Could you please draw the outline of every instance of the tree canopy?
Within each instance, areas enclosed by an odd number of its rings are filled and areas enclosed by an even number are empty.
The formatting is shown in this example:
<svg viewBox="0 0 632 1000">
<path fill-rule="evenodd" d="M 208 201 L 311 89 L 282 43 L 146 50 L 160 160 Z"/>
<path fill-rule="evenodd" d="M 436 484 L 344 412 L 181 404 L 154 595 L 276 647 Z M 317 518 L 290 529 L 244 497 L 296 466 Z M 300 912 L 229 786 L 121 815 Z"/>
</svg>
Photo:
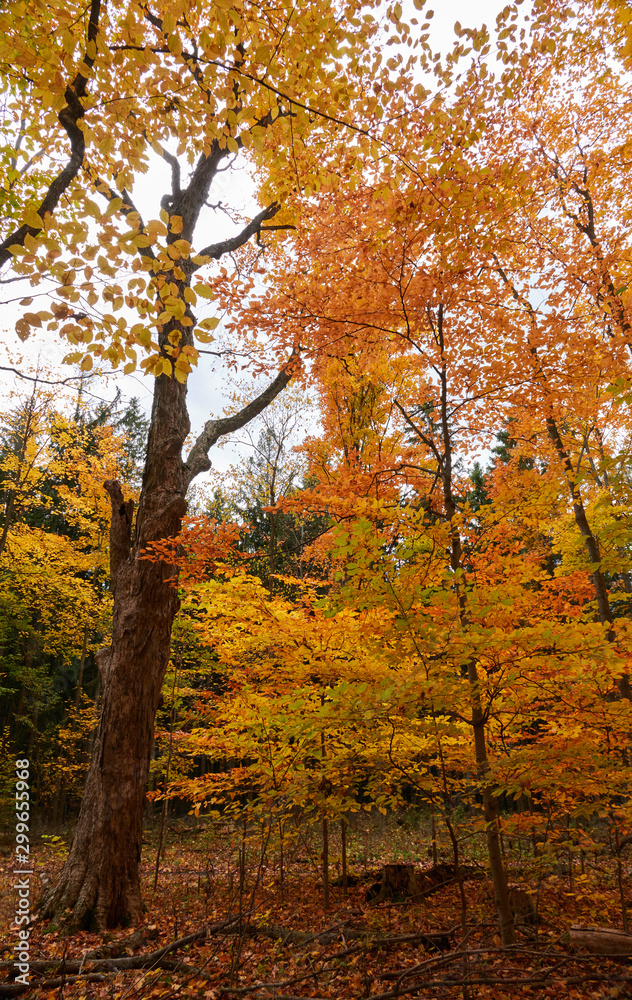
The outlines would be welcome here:
<svg viewBox="0 0 632 1000">
<path fill-rule="evenodd" d="M 629 758 L 632 591 L 630 228 L 629 186 L 631 19 L 614 3 L 507 5 L 493 30 L 456 27 L 453 50 L 436 56 L 429 42 L 432 12 L 416 0 L 408 21 L 399 4 L 315 2 L 305 7 L 186 0 L 83 7 L 22 1 L 0 11 L 0 61 L 6 90 L 1 263 L 8 289 L 23 288 L 16 334 L 61 336 L 75 372 L 139 370 L 154 378 L 152 414 L 145 420 L 136 403 L 64 411 L 42 387 L 5 408 L 0 453 L 2 504 L 0 640 L 7 659 L 7 735 L 16 754 L 35 755 L 40 807 L 58 822 L 79 807 L 77 788 L 86 779 L 70 852 L 42 907 L 45 917 L 71 910 L 77 925 L 105 927 L 142 919 L 139 858 L 147 799 L 163 803 L 156 880 L 168 803 L 241 831 L 241 918 L 246 847 L 253 828 L 279 857 L 282 887 L 285 851 L 318 824 L 323 905 L 329 907 L 332 830 L 338 829 L 345 891 L 348 826 L 363 811 L 393 815 L 413 805 L 432 818 L 435 863 L 437 823 L 446 829 L 465 913 L 460 866 L 469 836 L 484 846 L 502 947 L 515 945 L 521 922 L 510 879 L 512 842 L 531 839 L 533 877 L 564 850 L 569 858 L 614 854 L 623 931 L 629 932 L 622 850 L 632 841 Z M 242 389 L 227 406 L 209 399 L 208 420 L 193 439 L 187 405 L 187 379 L 202 356 L 240 372 Z M 246 427 L 253 454 L 230 470 L 212 497 L 188 510 L 189 486 L 211 467 L 210 448 Z M 243 162 L 258 203 L 250 219 L 225 205 L 222 175 Z M 145 219 L 137 195 L 159 163 L 168 167 L 169 185 Z M 291 438 L 309 402 L 310 431 Z"/>
</svg>

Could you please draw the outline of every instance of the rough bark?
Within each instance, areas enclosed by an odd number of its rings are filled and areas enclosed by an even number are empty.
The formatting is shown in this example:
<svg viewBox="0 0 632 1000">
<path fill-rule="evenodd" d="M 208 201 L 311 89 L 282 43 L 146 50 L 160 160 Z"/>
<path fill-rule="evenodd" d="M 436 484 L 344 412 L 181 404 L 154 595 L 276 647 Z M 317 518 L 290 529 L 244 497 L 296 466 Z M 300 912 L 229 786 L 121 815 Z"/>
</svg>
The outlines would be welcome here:
<svg viewBox="0 0 632 1000">
<path fill-rule="evenodd" d="M 131 542 L 131 504 L 124 501 L 120 484 L 109 480 L 105 485 L 112 502 L 110 554 L 114 610 L 111 645 L 97 653 L 102 689 L 100 717 L 80 812 L 71 848 L 60 879 L 43 906 L 44 915 L 72 909 L 74 922 L 83 927 L 128 925 L 143 915 L 139 876 L 145 792 L 155 715 L 170 654 L 171 627 L 179 605 L 172 566 L 142 558 L 143 551 L 150 541 L 176 536 L 186 509 L 186 480 L 180 451 L 190 428 L 186 407 L 186 387 L 163 375 L 157 380 L 142 496 L 133 546 Z"/>
<path fill-rule="evenodd" d="M 601 927 L 585 927 L 578 925 L 572 925 L 569 935 L 571 945 L 580 950 L 602 955 L 632 955 L 632 935 L 623 932 L 615 928 Z"/>
<path fill-rule="evenodd" d="M 109 481 L 104 485 L 113 503 L 110 536 L 111 585 L 115 596 L 111 645 L 96 654 L 102 685 L 101 712 L 81 808 L 70 852 L 57 884 L 42 904 L 44 917 L 71 909 L 73 922 L 82 927 L 112 927 L 136 922 L 143 915 L 139 875 L 145 795 L 156 712 L 169 659 L 172 624 L 179 607 L 176 567 L 142 557 L 149 543 L 178 535 L 186 509 L 186 491 L 193 476 L 191 466 L 183 461 L 182 449 L 190 427 L 186 404 L 186 385 L 162 375 L 156 382 L 144 477 L 135 529 L 132 534 L 132 503 L 125 501 L 119 482 Z M 292 377 L 287 365 L 266 390 L 236 416 L 213 422 L 213 434 L 203 431 L 204 441 L 214 443 L 222 434 L 241 427 L 275 397 Z M 194 448 L 197 472 L 204 465 L 205 454 L 198 442 Z"/>
</svg>

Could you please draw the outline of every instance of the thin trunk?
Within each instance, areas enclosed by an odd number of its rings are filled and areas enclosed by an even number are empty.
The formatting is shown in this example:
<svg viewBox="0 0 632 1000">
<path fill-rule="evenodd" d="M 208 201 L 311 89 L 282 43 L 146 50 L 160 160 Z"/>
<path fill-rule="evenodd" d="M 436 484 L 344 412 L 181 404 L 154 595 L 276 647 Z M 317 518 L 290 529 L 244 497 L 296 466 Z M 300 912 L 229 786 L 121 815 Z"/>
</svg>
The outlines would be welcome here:
<svg viewBox="0 0 632 1000">
<path fill-rule="evenodd" d="M 595 590 L 599 619 L 607 628 L 606 634 L 609 642 L 614 642 L 613 619 L 604 575 L 600 567 L 601 559 L 597 540 L 593 534 L 587 519 L 576 474 L 551 409 L 546 419 L 547 433 L 564 468 L 568 482 L 576 524 L 583 537 L 588 556 L 594 567 L 591 574 Z M 496 258 L 498 272 L 510 289 L 515 300 L 522 305 L 529 317 L 534 338 L 530 343 L 529 352 L 535 364 L 536 379 L 541 383 L 546 397 L 550 397 L 551 392 L 546 374 L 540 361 L 535 343 L 537 343 L 537 316 L 531 304 L 510 280 Z M 632 341 L 629 336 L 631 328 L 628 322 L 620 296 L 616 294 L 611 277 L 606 269 L 602 277 L 610 300 L 597 296 L 597 302 L 611 301 L 612 313 L 632 352 Z M 589 221 L 585 224 L 581 223 L 578 216 L 574 219 L 579 230 L 587 236 L 594 248 L 600 251 L 594 228 L 594 215 L 590 196 L 587 188 L 583 193 L 589 213 Z M 623 673 L 618 685 L 621 697 L 631 700 L 632 696 L 629 674 Z M 603 451 L 601 436 L 597 431 L 602 457 Z M 552 173 L 559 180 L 557 166 Z"/>
<path fill-rule="evenodd" d="M 329 908 L 329 841 L 328 820 L 326 816 L 323 816 L 322 823 L 322 868 L 324 899 L 324 908 L 327 912 Z"/>
<path fill-rule="evenodd" d="M 170 717 L 170 727 L 168 757 L 163 790 L 164 794 L 161 812 L 161 816 L 155 869 L 153 885 L 153 889 L 155 892 L 158 879 L 163 838 L 165 821 L 167 812 L 168 790 L 173 744 L 173 733 L 175 718 L 175 693 L 177 682 L 177 667 L 174 666 L 174 677 L 172 689 L 172 703 Z M 155 743 L 152 739 L 152 751 Z"/>
<path fill-rule="evenodd" d="M 430 805 L 431 813 L 431 840 L 433 864 L 436 868 L 438 862 L 437 851 L 437 845 L 436 822 L 434 804 L 432 801 Z"/>
<path fill-rule="evenodd" d="M 346 829 L 347 825 L 344 817 L 341 817 L 341 850 L 342 872 L 342 893 L 345 900 L 347 899 L 348 891 L 347 862 L 347 840 Z"/>
<path fill-rule="evenodd" d="M 247 832 L 247 814 L 244 814 L 242 825 L 242 843 L 239 852 L 239 912 L 241 917 L 243 910 L 243 898 L 245 890 L 246 868 L 246 854 Z"/>
<path fill-rule="evenodd" d="M 461 926 L 463 939 L 464 941 L 467 930 L 467 899 L 465 894 L 464 885 L 462 874 L 460 867 L 460 854 L 457 836 L 451 823 L 446 815 L 446 825 L 452 846 L 454 863 L 455 874 L 458 883 L 461 906 Z"/>
<path fill-rule="evenodd" d="M 621 855 L 619 852 L 617 855 L 617 881 L 619 892 L 621 905 L 623 929 L 627 933 L 630 931 L 629 924 L 623 877 L 623 869 Z"/>
<path fill-rule="evenodd" d="M 27 405 L 26 419 L 18 453 L 18 464 L 15 473 L 14 483 L 16 487 L 8 492 L 2 531 L 0 538 L 0 560 L 5 550 L 8 534 L 14 510 L 17 493 L 17 488 L 20 484 L 29 441 L 33 428 L 37 387 L 36 381 Z"/>
<path fill-rule="evenodd" d="M 564 468 L 567 478 L 576 525 L 583 538 L 587 554 L 592 566 L 591 575 L 595 591 L 599 620 L 606 628 L 606 637 L 609 643 L 615 643 L 614 621 L 604 574 L 600 567 L 601 559 L 598 542 L 593 533 L 587 518 L 579 485 L 568 453 L 565 447 L 555 418 L 550 414 L 546 420 L 547 433 Z M 628 700 L 632 699 L 629 674 L 624 673 L 618 683 L 620 695 Z"/>
<path fill-rule="evenodd" d="M 453 490 L 453 461 L 449 409 L 447 367 L 445 360 L 444 325 L 444 308 L 440 303 L 435 316 L 429 306 L 427 316 L 442 364 L 439 374 L 440 382 L 440 425 L 443 448 L 443 454 L 430 436 L 423 433 L 401 407 L 396 403 L 410 427 L 432 452 L 438 464 L 438 472 L 442 487 L 445 515 L 450 531 L 449 559 L 458 603 L 458 612 L 461 626 L 464 631 L 468 628 L 467 596 L 461 537 L 456 523 L 457 505 Z M 500 846 L 498 799 L 494 796 L 489 776 L 490 772 L 486 741 L 486 714 L 482 707 L 479 677 L 475 659 L 470 659 L 467 666 L 475 757 L 479 782 L 482 792 L 489 864 L 493 882 L 495 900 L 503 946 L 515 943 L 514 919 L 509 904 L 507 882 Z"/>
<path fill-rule="evenodd" d="M 268 572 L 270 577 L 274 574 L 275 570 L 276 538 L 276 516 L 274 512 L 269 512 L 269 529 L 268 552 Z"/>
<path fill-rule="evenodd" d="M 284 823 L 280 818 L 278 822 L 279 830 L 280 856 L 280 900 L 282 904 L 284 900 Z"/>
<path fill-rule="evenodd" d="M 322 866 L 324 901 L 324 909 L 329 910 L 329 839 L 328 820 L 326 814 L 323 814 L 322 825 Z M 321 758 L 323 765 L 326 757 L 326 742 L 325 733 L 321 731 Z M 321 693 L 321 705 L 324 705 L 325 699 L 324 693 Z"/>
<path fill-rule="evenodd" d="M 474 736 L 475 753 L 478 775 L 482 787 L 483 809 L 486 827 L 487 848 L 494 890 L 496 908 L 499 918 L 502 944 L 507 945 L 515 943 L 514 921 L 509 902 L 507 880 L 502 857 L 499 832 L 499 812 L 498 801 L 489 782 L 489 774 L 490 770 L 486 745 L 484 713 L 481 706 L 479 681 L 474 661 L 469 661 L 468 672 L 472 703 L 472 721 Z"/>
<path fill-rule="evenodd" d="M 628 614 L 632 617 L 632 576 L 629 571 L 624 571 L 620 574 L 623 581 L 624 590 L 628 598 Z M 622 559 L 626 557 L 625 549 L 622 547 L 618 547 L 618 551 L 619 555 Z"/>
<path fill-rule="evenodd" d="M 75 693 L 74 706 L 76 710 L 79 708 L 81 697 L 84 671 L 87 654 L 88 628 L 87 623 L 84 627 L 83 643 L 78 675 L 77 684 Z"/>
<path fill-rule="evenodd" d="M 499 833 L 499 811 L 498 800 L 490 783 L 490 770 L 486 740 L 486 714 L 482 707 L 480 683 L 475 659 L 471 658 L 467 664 L 476 766 L 482 793 L 488 856 L 494 891 L 495 904 L 500 926 L 501 939 L 504 946 L 515 943 L 514 919 L 509 903 L 507 879 L 502 856 Z M 442 482 L 446 515 L 450 525 L 451 546 L 450 553 L 450 564 L 455 580 L 461 626 L 465 629 L 469 626 L 461 536 L 455 522 L 457 506 L 452 487 L 452 447 L 449 414 L 447 374 L 445 363 L 441 371 L 441 419 L 444 453 L 442 467 Z M 442 357 L 444 356 L 443 309 L 440 305 L 437 320 L 437 333 Z"/>
</svg>

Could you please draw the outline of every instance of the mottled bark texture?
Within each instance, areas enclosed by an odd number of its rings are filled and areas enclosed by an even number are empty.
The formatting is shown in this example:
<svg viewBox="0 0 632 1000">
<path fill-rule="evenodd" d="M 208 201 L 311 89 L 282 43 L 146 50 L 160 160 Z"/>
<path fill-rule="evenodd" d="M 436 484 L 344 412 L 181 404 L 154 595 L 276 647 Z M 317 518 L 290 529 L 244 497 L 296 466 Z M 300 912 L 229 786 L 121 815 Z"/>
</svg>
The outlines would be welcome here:
<svg viewBox="0 0 632 1000">
<path fill-rule="evenodd" d="M 197 473 L 210 465 L 206 451 L 219 437 L 244 425 L 270 403 L 292 377 L 288 365 L 255 400 L 234 416 L 208 422 L 186 463 L 181 452 L 190 427 L 186 403 L 186 386 L 163 375 L 156 382 L 144 477 L 135 528 L 132 532 L 133 503 L 125 500 L 119 482 L 107 481 L 104 486 L 111 498 L 110 563 L 114 607 L 111 645 L 96 654 L 102 682 L 101 712 L 85 790 L 70 852 L 57 884 L 43 902 L 43 916 L 71 911 L 74 924 L 84 927 L 111 927 L 137 922 L 143 911 L 139 875 L 145 794 L 156 711 L 170 654 L 171 629 L 178 607 L 176 566 L 143 558 L 143 552 L 151 542 L 178 535 L 186 509 L 186 488 Z"/>
<path fill-rule="evenodd" d="M 171 629 L 178 605 L 174 566 L 141 558 L 144 549 L 153 540 L 172 537 L 179 531 L 186 508 L 185 496 L 187 483 L 181 453 L 189 427 L 186 405 L 186 387 L 162 375 L 156 385 L 145 474 L 135 534 L 132 539 L 132 502 L 125 502 L 119 482 L 109 481 L 104 485 L 111 498 L 110 562 L 114 607 L 111 645 L 96 654 L 102 685 L 101 711 L 93 753 L 72 846 L 60 879 L 43 906 L 45 915 L 72 909 L 74 923 L 87 927 L 126 925 L 139 919 L 142 913 L 139 871 L 146 786 L 155 715 L 170 654 Z"/>
</svg>

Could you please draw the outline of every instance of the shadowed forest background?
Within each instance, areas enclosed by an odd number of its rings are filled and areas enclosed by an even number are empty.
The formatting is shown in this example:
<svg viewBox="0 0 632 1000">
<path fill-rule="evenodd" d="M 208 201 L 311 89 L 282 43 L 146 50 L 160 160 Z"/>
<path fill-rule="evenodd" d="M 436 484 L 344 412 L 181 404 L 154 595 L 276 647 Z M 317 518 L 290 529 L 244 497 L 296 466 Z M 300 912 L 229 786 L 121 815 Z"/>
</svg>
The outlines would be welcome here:
<svg viewBox="0 0 632 1000">
<path fill-rule="evenodd" d="M 172 2 L 48 6 L 24 0 L 0 14 L 4 117 L 0 295 L 23 342 L 64 341 L 66 366 L 44 371 L 8 357 L 15 379 L 0 416 L 0 803 L 6 939 L 0 995 L 269 997 L 300 998 L 627 996 L 632 988 L 631 882 L 632 370 L 630 189 L 632 12 L 618 3 L 508 5 L 492 30 L 457 26 L 450 54 L 433 54 L 426 6 L 345 3 L 312 5 Z M 29 846 L 34 875 L 29 987 L 16 980 L 13 970 L 16 761 L 28 760 Z M 210 376 L 206 424 L 192 434 L 186 383 L 198 363 Z M 252 212 L 225 205 L 222 174 L 243 162 L 254 191 Z M 98 378 L 152 377 L 152 412 L 119 391 L 106 401 Z M 159 161 L 167 179 L 148 218 L 134 200 Z M 243 454 L 223 473 L 212 468 L 213 446 L 238 439 Z"/>
</svg>

